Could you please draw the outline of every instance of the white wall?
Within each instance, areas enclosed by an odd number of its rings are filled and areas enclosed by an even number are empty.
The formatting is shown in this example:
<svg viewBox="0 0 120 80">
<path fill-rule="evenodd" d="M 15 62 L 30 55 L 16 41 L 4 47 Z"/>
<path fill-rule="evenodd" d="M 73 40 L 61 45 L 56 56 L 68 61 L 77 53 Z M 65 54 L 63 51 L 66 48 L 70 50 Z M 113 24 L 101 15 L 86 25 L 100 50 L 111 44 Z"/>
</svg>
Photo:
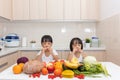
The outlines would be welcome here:
<svg viewBox="0 0 120 80">
<path fill-rule="evenodd" d="M 36 40 L 37 41 L 37 45 L 40 46 L 41 37 L 46 34 L 48 34 L 52 36 L 54 41 L 54 44 L 55 48 L 69 48 L 69 44 L 70 40 L 74 37 L 81 37 L 79 38 L 83 39 L 87 37 L 89 37 L 89 38 L 96 34 L 96 23 L 65 23 L 65 24 L 61 22 L 62 23 L 47 23 L 31 22 L 32 23 L 26 22 L 21 22 L 23 23 L 16 22 L 18 23 L 4 23 L 4 26 L 3 24 L 5 31 L 4 29 L 5 33 L 6 34 L 2 34 L 5 35 L 9 33 L 16 33 L 21 37 L 22 37 L 26 36 L 27 38 L 27 42 L 29 47 L 30 46 L 29 42 L 32 40 Z M 66 29 L 66 32 L 64 33 L 61 32 L 61 29 L 64 28 Z"/>
<path fill-rule="evenodd" d="M 101 7 L 100 14 L 100 19 L 102 20 L 106 18 L 110 17 L 119 13 L 120 13 L 120 0 L 100 0 L 101 2 L 101 4 L 100 9 Z"/>
</svg>

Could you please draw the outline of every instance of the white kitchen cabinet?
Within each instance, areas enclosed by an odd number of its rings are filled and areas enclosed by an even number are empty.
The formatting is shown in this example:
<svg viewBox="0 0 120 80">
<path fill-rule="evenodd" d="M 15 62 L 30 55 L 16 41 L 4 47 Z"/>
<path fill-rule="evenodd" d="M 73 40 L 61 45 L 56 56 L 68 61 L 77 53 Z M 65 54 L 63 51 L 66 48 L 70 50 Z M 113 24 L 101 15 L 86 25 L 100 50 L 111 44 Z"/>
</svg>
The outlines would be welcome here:
<svg viewBox="0 0 120 80">
<path fill-rule="evenodd" d="M 0 16 L 5 18 L 10 19 L 12 18 L 12 1 L 10 0 L 0 0 Z"/>
<path fill-rule="evenodd" d="M 30 18 L 31 20 L 38 19 L 46 19 L 46 0 L 30 0 Z"/>
<path fill-rule="evenodd" d="M 13 10 L 13 17 L 12 15 L 14 21 L 15 20 L 29 20 L 29 0 L 12 0 L 12 4 L 13 8 L 12 6 Z"/>
<path fill-rule="evenodd" d="M 36 51 L 33 51 L 29 50 L 31 51 L 27 50 L 25 51 L 21 51 L 21 57 L 26 57 L 30 60 L 35 59 L 37 55 L 37 54 L 39 51 L 34 50 Z"/>
<path fill-rule="evenodd" d="M 81 0 L 64 0 L 64 19 L 69 20 L 80 20 L 81 11 L 80 10 L 81 4 Z"/>
<path fill-rule="evenodd" d="M 81 0 L 81 19 L 94 20 L 98 20 L 99 18 L 99 9 L 100 11 L 99 7 L 100 5 L 98 4 L 100 4 L 99 0 Z"/>
<path fill-rule="evenodd" d="M 58 19 L 63 19 L 63 0 L 47 0 L 47 19 L 55 19 L 60 20 Z"/>
<path fill-rule="evenodd" d="M 96 50 L 98 51 L 94 50 L 96 51 L 92 50 L 94 51 L 84 51 L 84 54 L 85 52 L 87 56 L 95 56 L 98 61 L 106 61 L 106 51 L 102 51 Z"/>
<path fill-rule="evenodd" d="M 61 54 L 61 59 L 63 59 L 67 60 L 68 56 L 70 52 L 71 51 L 62 51 Z"/>
<path fill-rule="evenodd" d="M 16 52 L 11 53 L 4 56 L 0 57 L 0 72 L 12 65 L 16 63 L 18 58 L 22 55 L 18 52 L 20 51 L 16 51 Z"/>
<path fill-rule="evenodd" d="M 86 49 L 84 52 L 87 56 L 95 56 L 98 61 L 106 61 L 106 52 L 104 51 L 99 50 L 101 51 L 98 50 L 94 50 L 96 51 L 92 50 L 88 51 L 90 50 L 87 51 Z M 71 51 L 59 51 L 60 54 L 61 52 L 61 59 L 67 59 L 70 52 Z"/>
</svg>

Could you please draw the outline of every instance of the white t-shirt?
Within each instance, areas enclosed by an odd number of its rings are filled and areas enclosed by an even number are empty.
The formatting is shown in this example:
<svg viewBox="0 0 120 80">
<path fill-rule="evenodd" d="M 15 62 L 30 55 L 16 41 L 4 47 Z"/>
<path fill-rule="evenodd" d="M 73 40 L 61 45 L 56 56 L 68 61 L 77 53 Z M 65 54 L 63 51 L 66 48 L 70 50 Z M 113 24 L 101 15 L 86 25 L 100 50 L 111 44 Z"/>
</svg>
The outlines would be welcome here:
<svg viewBox="0 0 120 80">
<path fill-rule="evenodd" d="M 48 63 L 54 60 L 52 55 L 47 56 L 49 57 L 45 56 L 45 54 L 43 54 L 42 57 L 42 61 Z M 53 49 L 53 53 L 54 55 L 58 55 L 57 51 Z M 41 50 L 40 52 L 36 55 L 40 55 L 41 54 Z"/>
</svg>

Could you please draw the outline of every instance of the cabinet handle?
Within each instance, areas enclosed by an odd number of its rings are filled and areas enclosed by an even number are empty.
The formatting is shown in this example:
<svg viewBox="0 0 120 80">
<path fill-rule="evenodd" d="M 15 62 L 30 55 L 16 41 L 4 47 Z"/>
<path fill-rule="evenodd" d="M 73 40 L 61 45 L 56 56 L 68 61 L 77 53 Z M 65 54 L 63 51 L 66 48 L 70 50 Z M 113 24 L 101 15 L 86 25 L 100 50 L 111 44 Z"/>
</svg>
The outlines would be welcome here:
<svg viewBox="0 0 120 80">
<path fill-rule="evenodd" d="M 7 63 L 9 62 L 6 62 L 2 64 L 1 63 L 0 68 L 1 68 L 9 64 Z"/>
</svg>

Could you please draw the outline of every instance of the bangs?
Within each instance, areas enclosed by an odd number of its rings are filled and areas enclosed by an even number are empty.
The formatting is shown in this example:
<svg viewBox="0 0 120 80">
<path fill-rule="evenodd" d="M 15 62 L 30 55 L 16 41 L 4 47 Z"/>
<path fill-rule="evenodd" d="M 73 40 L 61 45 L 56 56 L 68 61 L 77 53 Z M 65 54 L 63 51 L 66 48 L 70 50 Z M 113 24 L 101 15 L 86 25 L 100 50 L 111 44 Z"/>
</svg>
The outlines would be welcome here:
<svg viewBox="0 0 120 80">
<path fill-rule="evenodd" d="M 51 42 L 51 40 L 49 39 L 43 39 L 43 42 Z"/>
<path fill-rule="evenodd" d="M 80 44 L 80 41 L 76 39 L 76 40 L 73 41 L 73 44 Z"/>
<path fill-rule="evenodd" d="M 52 38 L 50 35 L 44 35 L 41 40 L 41 44 L 43 42 L 49 42 L 53 43 Z"/>
</svg>

